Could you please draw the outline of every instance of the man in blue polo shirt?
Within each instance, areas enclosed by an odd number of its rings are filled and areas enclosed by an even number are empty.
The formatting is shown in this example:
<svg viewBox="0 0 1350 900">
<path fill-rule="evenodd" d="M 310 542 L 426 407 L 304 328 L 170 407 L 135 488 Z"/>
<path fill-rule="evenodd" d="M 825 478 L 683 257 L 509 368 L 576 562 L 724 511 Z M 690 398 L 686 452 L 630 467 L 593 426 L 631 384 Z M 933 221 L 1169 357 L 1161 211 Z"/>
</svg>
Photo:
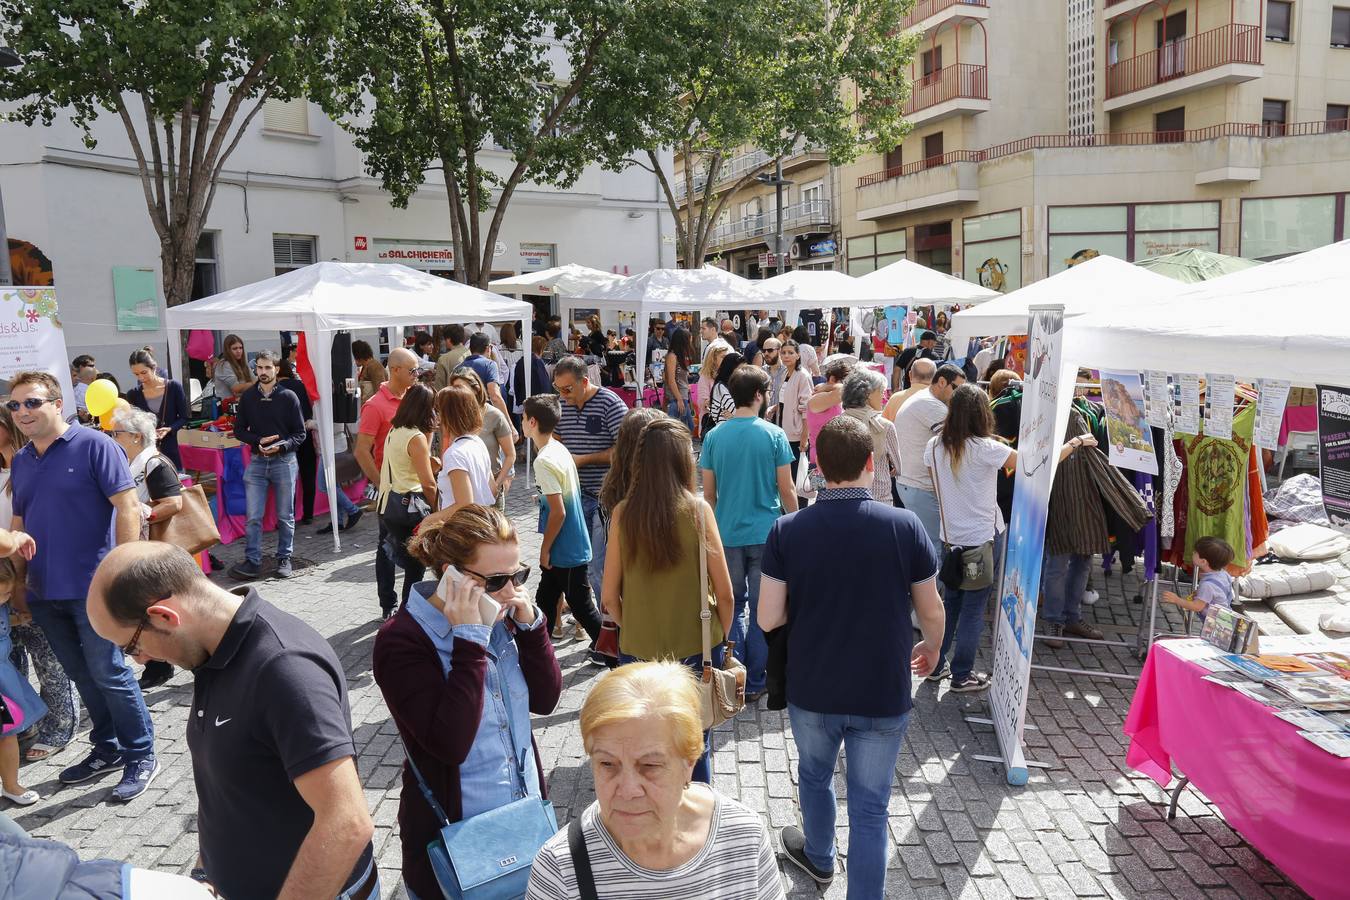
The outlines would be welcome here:
<svg viewBox="0 0 1350 900">
<path fill-rule="evenodd" d="M 485 332 L 477 332 L 469 338 L 468 346 L 470 355 L 465 359 L 462 365 L 474 371 L 482 381 L 490 403 L 503 413 L 508 422 L 512 421 L 510 412 L 505 403 L 501 390 L 498 368 L 496 362 L 485 355 L 491 345 L 490 335 Z"/>
<path fill-rule="evenodd" d="M 713 508 L 723 543 L 735 601 L 733 624 L 728 640 L 734 643 L 747 669 L 746 702 L 754 702 L 765 692 L 768 651 L 763 632 L 756 622 L 761 580 L 761 561 L 770 528 L 784 511 L 793 512 L 797 507 L 795 486 L 791 474 L 793 454 L 783 430 L 760 417 L 771 384 L 767 372 L 746 364 L 734 370 L 727 385 L 737 411 L 704 438 L 700 459 L 705 499 Z"/>
<path fill-rule="evenodd" d="M 136 541 L 140 536 L 141 508 L 125 455 L 110 436 L 63 420 L 61 387 L 54 377 L 44 372 L 24 372 L 14 377 L 8 407 L 18 428 L 30 441 L 13 458 L 13 529 L 28 532 L 36 542 L 36 555 L 26 564 L 14 557 L 26 590 L 15 590 L 14 605 L 28 610 L 43 631 L 64 670 L 75 683 L 92 722 L 90 756 L 59 773 L 61 783 L 72 784 L 94 779 L 121 767 L 124 773 L 111 798 L 125 802 L 143 793 L 160 771 L 154 752 L 153 727 L 138 684 L 119 647 L 101 637 L 92 629 L 84 606 L 94 569 L 114 545 Z"/>
<path fill-rule="evenodd" d="M 858 420 L 841 416 L 824 425 L 816 441 L 818 462 L 827 484 L 814 505 L 775 522 L 765 546 L 758 624 L 767 632 L 788 624 L 786 684 L 791 729 L 799 754 L 799 793 L 804 828 L 787 826 L 779 831 L 785 858 L 822 885 L 834 878 L 836 813 L 834 774 L 841 742 L 847 753 L 849 840 L 847 898 L 867 900 L 884 896 L 888 850 L 887 809 L 898 756 L 911 711 L 911 674 L 922 678 L 934 669 L 942 642 L 946 615 L 935 585 L 939 559 L 915 514 L 871 500 L 874 465 L 870 433 Z M 924 640 L 912 646 L 911 606 L 918 617 Z"/>
</svg>

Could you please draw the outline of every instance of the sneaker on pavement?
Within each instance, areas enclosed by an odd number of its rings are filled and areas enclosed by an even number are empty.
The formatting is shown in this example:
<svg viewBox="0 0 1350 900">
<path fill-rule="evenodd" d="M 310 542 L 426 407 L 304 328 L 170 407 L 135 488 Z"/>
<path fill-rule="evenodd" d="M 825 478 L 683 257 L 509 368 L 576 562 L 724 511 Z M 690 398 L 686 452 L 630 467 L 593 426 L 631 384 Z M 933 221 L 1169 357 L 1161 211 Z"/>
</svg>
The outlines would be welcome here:
<svg viewBox="0 0 1350 900">
<path fill-rule="evenodd" d="M 794 826 L 784 826 L 780 831 L 780 840 L 783 850 L 783 855 L 786 860 L 799 868 L 816 882 L 823 885 L 831 882 L 834 876 L 834 870 L 820 870 L 810 861 L 805 852 L 805 837 L 803 832 Z"/>
<path fill-rule="evenodd" d="M 291 558 L 287 558 L 278 560 L 276 568 L 275 577 L 282 579 L 286 579 L 292 577 L 293 573 L 293 566 Z"/>
<path fill-rule="evenodd" d="M 331 520 L 329 522 L 316 530 L 315 535 L 330 535 L 333 531 L 333 526 Z M 345 526 L 339 526 L 339 530 L 345 530 Z"/>
<path fill-rule="evenodd" d="M 127 802 L 143 794 L 156 777 L 160 774 L 161 769 L 156 757 L 152 755 L 129 763 L 125 766 L 122 779 L 112 792 L 111 799 L 122 802 Z"/>
<path fill-rule="evenodd" d="M 963 693 L 968 692 L 978 692 L 986 690 L 990 687 L 990 678 L 983 673 L 971 673 L 963 678 L 952 682 L 949 688 L 951 692 Z"/>
<path fill-rule="evenodd" d="M 590 650 L 587 654 L 588 663 L 593 666 L 607 668 L 611 667 L 611 658 L 594 650 Z"/>
<path fill-rule="evenodd" d="M 142 690 L 148 690 L 163 685 L 173 677 L 174 669 L 172 664 L 156 660 L 145 663 L 144 669 L 139 680 L 139 684 Z"/>
<path fill-rule="evenodd" d="M 345 524 L 341 525 L 339 531 L 347 531 L 356 526 L 364 513 L 364 510 L 358 509 L 357 511 L 349 515 Z"/>
<path fill-rule="evenodd" d="M 926 677 L 926 681 L 936 683 L 950 677 L 951 673 L 950 664 L 944 661 L 943 663 Z"/>
<path fill-rule="evenodd" d="M 245 561 L 230 568 L 229 573 L 230 577 L 236 580 L 249 580 L 257 578 L 261 573 L 261 568 L 259 564 Z"/>
<path fill-rule="evenodd" d="M 1045 646 L 1051 649 L 1062 649 L 1066 642 L 1059 638 L 1064 632 L 1064 626 L 1059 623 L 1048 623 L 1042 642 Z"/>
<path fill-rule="evenodd" d="M 1063 628 L 1063 633 L 1073 636 L 1093 640 L 1104 640 L 1104 633 L 1097 628 L 1085 622 L 1078 622 L 1066 624 Z"/>
<path fill-rule="evenodd" d="M 59 783 L 72 784 L 80 783 L 100 777 L 123 766 L 122 756 L 117 755 L 110 758 L 102 755 L 95 751 L 90 753 L 84 760 L 61 771 L 58 776 Z"/>
</svg>

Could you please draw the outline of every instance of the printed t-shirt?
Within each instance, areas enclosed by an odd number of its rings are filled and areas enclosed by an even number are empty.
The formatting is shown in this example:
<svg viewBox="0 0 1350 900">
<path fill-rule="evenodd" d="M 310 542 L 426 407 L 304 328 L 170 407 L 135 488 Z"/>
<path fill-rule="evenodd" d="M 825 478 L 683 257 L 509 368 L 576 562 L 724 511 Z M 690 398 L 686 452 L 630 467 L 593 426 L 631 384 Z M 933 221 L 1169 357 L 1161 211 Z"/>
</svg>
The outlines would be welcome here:
<svg viewBox="0 0 1350 900">
<path fill-rule="evenodd" d="M 539 533 L 545 533 L 550 512 L 547 497 L 554 494 L 561 495 L 565 516 L 563 524 L 550 549 L 550 562 L 553 567 L 569 568 L 589 563 L 591 556 L 589 532 L 583 514 L 577 469 L 567 448 L 556 440 L 551 440 L 539 452 L 533 461 L 533 469 L 540 496 Z"/>
<path fill-rule="evenodd" d="M 926 389 L 920 391 L 906 401 L 894 419 L 901 456 L 900 483 L 933 493 L 931 478 L 924 460 L 924 452 L 938 425 L 945 421 L 948 411 L 948 406 L 932 394 L 931 390 Z"/>
<path fill-rule="evenodd" d="M 923 458 L 926 466 L 931 467 L 940 481 L 937 486 L 942 507 L 943 541 L 952 546 L 972 547 L 981 545 L 1003 530 L 1004 524 L 996 499 L 998 473 L 1011 452 L 1008 446 L 992 438 L 973 437 L 967 440 L 956 472 L 952 472 L 950 456 L 939 437 L 932 437 L 926 446 Z"/>
<path fill-rule="evenodd" d="M 392 420 L 402 399 L 392 395 L 386 382 L 362 405 L 358 433 L 371 436 L 373 440 L 373 456 L 377 472 L 382 466 L 385 442 L 392 425 Z"/>
<path fill-rule="evenodd" d="M 719 425 L 704 439 L 700 461 L 701 468 L 713 472 L 716 479 L 716 519 L 724 547 L 753 546 L 763 544 L 770 528 L 782 512 L 777 480 L 777 467 L 792 464 L 794 456 L 783 430 L 755 416 L 730 418 Z"/>
</svg>

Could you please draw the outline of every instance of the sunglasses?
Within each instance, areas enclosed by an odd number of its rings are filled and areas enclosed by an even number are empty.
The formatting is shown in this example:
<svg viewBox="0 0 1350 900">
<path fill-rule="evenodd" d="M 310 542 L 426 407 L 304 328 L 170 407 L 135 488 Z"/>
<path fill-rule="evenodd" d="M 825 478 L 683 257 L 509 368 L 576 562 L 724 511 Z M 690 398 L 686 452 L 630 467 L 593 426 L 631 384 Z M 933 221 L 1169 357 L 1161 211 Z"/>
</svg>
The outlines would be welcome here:
<svg viewBox="0 0 1350 900">
<path fill-rule="evenodd" d="M 501 591 L 509 581 L 514 587 L 520 587 L 525 584 L 531 573 L 531 567 L 523 566 L 513 574 L 499 574 L 488 576 L 462 567 L 462 571 L 483 580 L 485 591 L 490 594 Z"/>
<path fill-rule="evenodd" d="M 33 411 L 40 409 L 44 404 L 57 402 L 53 399 L 30 397 L 22 401 L 10 400 L 5 403 L 6 408 L 11 412 L 15 412 L 19 411 L 21 407 Z"/>
</svg>

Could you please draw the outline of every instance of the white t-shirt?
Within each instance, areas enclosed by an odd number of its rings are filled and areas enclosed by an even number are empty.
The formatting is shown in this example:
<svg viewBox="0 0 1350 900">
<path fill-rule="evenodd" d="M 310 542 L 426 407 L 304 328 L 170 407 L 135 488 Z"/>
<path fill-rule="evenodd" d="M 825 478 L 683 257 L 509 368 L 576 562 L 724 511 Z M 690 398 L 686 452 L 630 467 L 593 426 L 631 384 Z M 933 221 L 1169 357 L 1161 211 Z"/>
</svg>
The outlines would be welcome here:
<svg viewBox="0 0 1350 900">
<path fill-rule="evenodd" d="M 952 471 L 948 452 L 937 436 L 928 442 L 924 452 L 924 464 L 931 467 L 939 481 L 938 487 L 943 523 L 943 539 L 948 545 L 968 547 L 978 546 L 992 539 L 1005 528 L 1002 515 L 996 501 L 997 475 L 1011 452 L 1011 448 L 992 438 L 971 438 L 967 440 L 956 473 Z"/>
<path fill-rule="evenodd" d="M 466 435 L 457 439 L 445 451 L 442 458 L 442 468 L 437 480 L 439 500 L 439 507 L 443 509 L 452 505 L 455 500 L 449 475 L 450 471 L 461 470 L 467 472 L 473 492 L 473 503 L 492 506 L 496 501 L 492 483 L 491 459 L 486 446 L 478 435 Z"/>
<path fill-rule="evenodd" d="M 933 395 L 930 389 L 922 389 L 905 401 L 894 421 L 901 455 L 901 471 L 899 480 L 901 484 L 931 492 L 933 488 L 927 465 L 924 461 L 925 448 L 939 426 L 947 418 L 948 406 Z"/>
</svg>

